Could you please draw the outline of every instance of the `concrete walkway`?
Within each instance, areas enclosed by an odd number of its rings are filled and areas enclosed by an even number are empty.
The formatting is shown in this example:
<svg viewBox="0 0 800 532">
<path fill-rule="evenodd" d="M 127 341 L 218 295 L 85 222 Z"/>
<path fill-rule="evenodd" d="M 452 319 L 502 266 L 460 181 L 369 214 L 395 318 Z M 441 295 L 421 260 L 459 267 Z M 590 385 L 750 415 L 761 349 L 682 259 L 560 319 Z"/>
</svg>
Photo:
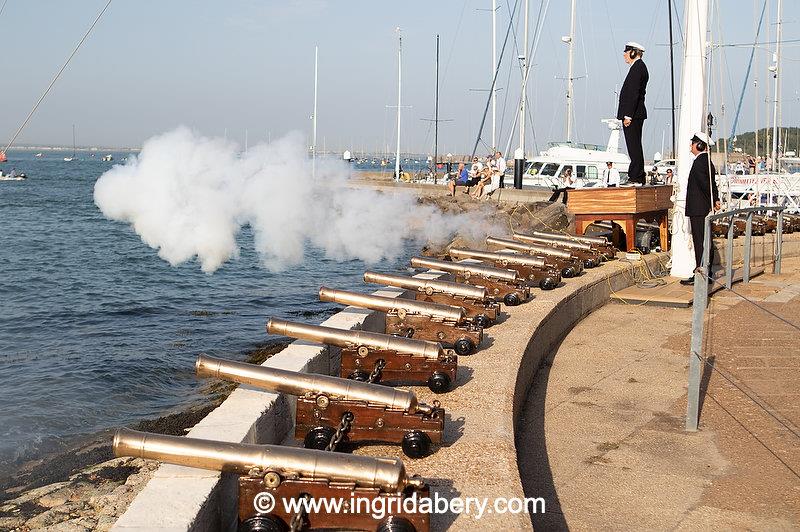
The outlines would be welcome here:
<svg viewBox="0 0 800 532">
<path fill-rule="evenodd" d="M 764 275 L 745 285 L 733 285 L 737 295 L 723 290 L 713 296 L 709 308 L 705 354 L 716 370 L 707 365 L 703 383 L 706 393 L 701 416 L 701 431 L 684 433 L 688 355 L 691 310 L 608 304 L 579 323 L 543 364 L 526 404 L 516 440 L 525 495 L 546 497 L 547 513 L 532 518 L 536 530 L 646 529 L 650 530 L 743 529 L 794 530 L 800 526 L 800 332 L 800 259 L 784 259 L 782 276 Z M 740 297 L 750 298 L 766 311 Z M 751 401 L 739 388 L 756 399 Z"/>
</svg>

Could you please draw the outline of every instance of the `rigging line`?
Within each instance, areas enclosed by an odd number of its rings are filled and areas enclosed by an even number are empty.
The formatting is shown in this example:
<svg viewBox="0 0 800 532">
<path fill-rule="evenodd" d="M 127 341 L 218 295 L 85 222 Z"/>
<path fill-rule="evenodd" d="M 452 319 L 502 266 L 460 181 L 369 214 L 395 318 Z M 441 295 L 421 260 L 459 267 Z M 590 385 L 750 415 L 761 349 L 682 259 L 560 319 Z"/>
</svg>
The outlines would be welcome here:
<svg viewBox="0 0 800 532">
<path fill-rule="evenodd" d="M 2 6 L 0 6 L 0 14 L 1 16 L 5 8 L 8 1 L 9 0 L 4 0 Z"/>
<path fill-rule="evenodd" d="M 723 44 L 715 45 L 718 47 L 756 47 L 759 45 L 773 45 L 777 44 L 777 41 L 758 41 L 760 42 L 744 43 L 737 43 Z M 781 45 L 784 45 L 788 43 L 796 43 L 800 42 L 800 39 L 781 39 Z M 763 18 L 763 10 L 762 12 L 762 20 Z"/>
<path fill-rule="evenodd" d="M 6 146 L 2 153 L 7 152 L 29 121 L 42 102 L 85 41 L 93 29 L 112 2 L 112 0 L 108 0 L 93 22 L 73 50 L 67 59 L 50 83 L 35 105 Z"/>
<path fill-rule="evenodd" d="M 466 8 L 470 1 L 464 1 L 453 38 L 451 42 L 450 49 L 447 60 L 445 66 L 440 87 L 441 89 L 445 86 L 447 78 L 447 74 L 454 51 L 456 47 L 455 45 L 456 41 L 460 34 L 460 28 L 462 24 L 463 19 Z"/>
<path fill-rule="evenodd" d="M 614 32 L 614 25 L 610 16 L 610 11 L 608 5 L 608 0 L 604 0 L 604 5 L 608 22 L 608 26 L 610 30 L 613 44 L 616 46 L 617 42 Z M 615 60 L 614 63 L 618 71 L 618 76 L 622 78 L 622 72 L 621 67 L 618 60 Z"/>
<path fill-rule="evenodd" d="M 759 37 L 763 21 L 766 8 L 767 0 L 764 0 L 761 11 L 754 41 L 747 67 L 741 91 L 730 134 L 731 138 L 735 135 L 742 106 L 751 71 L 752 66 L 754 59 L 755 47 Z M 726 149 L 731 149 L 727 146 L 731 143 L 726 143 Z"/>
<path fill-rule="evenodd" d="M 513 21 L 513 16 L 509 21 L 509 25 L 506 32 L 500 54 L 500 57 L 496 66 L 495 71 L 486 104 L 481 121 L 477 137 L 471 154 L 470 159 L 474 158 L 476 152 L 479 144 L 491 101 L 492 92 L 495 88 L 497 79 L 502 61 L 502 57 L 504 56 L 507 43 Z M 513 12 L 516 13 L 519 0 L 515 0 Z"/>
</svg>

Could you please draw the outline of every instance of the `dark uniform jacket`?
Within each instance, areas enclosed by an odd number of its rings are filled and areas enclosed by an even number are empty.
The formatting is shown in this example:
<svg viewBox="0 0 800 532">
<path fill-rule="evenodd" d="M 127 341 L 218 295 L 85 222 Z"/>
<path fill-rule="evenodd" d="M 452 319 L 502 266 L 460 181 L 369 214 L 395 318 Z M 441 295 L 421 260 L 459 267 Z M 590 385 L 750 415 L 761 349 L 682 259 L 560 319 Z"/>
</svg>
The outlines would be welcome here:
<svg viewBox="0 0 800 532">
<path fill-rule="evenodd" d="M 705 216 L 710 212 L 712 204 L 712 194 L 714 203 L 719 200 L 718 189 L 714 177 L 716 170 L 712 162 L 710 167 L 711 169 L 710 190 L 709 187 L 709 168 L 708 153 L 704 152 L 697 155 L 689 173 L 687 185 L 685 214 L 688 216 Z"/>
<path fill-rule="evenodd" d="M 627 116 L 635 120 L 643 120 L 647 118 L 647 112 L 645 106 L 645 98 L 646 88 L 649 78 L 649 74 L 647 68 L 642 59 L 638 59 L 631 64 L 627 75 L 620 92 L 617 119 L 622 120 Z"/>
</svg>

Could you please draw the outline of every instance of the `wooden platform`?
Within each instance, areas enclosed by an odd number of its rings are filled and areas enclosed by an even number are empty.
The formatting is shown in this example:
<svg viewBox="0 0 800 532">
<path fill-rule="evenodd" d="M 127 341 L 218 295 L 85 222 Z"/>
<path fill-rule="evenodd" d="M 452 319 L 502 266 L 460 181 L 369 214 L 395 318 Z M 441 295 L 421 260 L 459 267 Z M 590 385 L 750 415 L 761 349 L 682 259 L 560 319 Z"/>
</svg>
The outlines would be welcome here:
<svg viewBox="0 0 800 532">
<path fill-rule="evenodd" d="M 642 305 L 683 308 L 691 306 L 693 301 L 693 286 L 681 285 L 678 278 L 664 277 L 666 284 L 657 286 L 653 288 L 648 288 L 635 285 L 617 292 L 612 293 L 611 300 L 636 305 Z M 710 289 L 710 294 L 724 288 L 724 269 L 715 272 L 714 276 L 717 281 Z M 733 284 L 741 282 L 743 277 L 743 271 L 740 267 L 733 270 Z M 764 273 L 764 268 L 751 266 L 751 278 Z"/>
</svg>

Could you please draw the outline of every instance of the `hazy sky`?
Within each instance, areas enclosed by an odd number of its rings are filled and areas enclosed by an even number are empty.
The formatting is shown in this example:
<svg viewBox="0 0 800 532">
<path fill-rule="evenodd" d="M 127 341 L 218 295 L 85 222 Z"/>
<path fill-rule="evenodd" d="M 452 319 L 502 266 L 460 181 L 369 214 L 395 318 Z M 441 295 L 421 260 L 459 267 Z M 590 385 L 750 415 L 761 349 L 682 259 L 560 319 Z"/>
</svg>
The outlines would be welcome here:
<svg viewBox="0 0 800 532">
<path fill-rule="evenodd" d="M 320 45 L 318 144 L 329 149 L 382 150 L 387 144 L 394 150 L 395 111 L 385 107 L 396 102 L 397 64 L 396 26 L 403 27 L 403 101 L 413 107 L 403 112 L 402 150 L 431 152 L 433 139 L 430 123 L 421 119 L 433 117 L 435 34 L 441 37 L 440 119 L 453 119 L 440 125 L 440 152 L 470 152 L 488 93 L 472 90 L 489 88 L 491 64 L 489 0 L 383 1 L 275 0 L 115 0 L 17 143 L 71 143 L 71 124 L 76 123 L 80 145 L 137 146 L 148 137 L 184 123 L 210 136 L 227 134 L 243 143 L 246 128 L 251 144 L 295 130 L 311 133 L 314 45 Z M 647 100 L 650 117 L 645 126 L 645 147 L 648 158 L 670 135 L 669 101 L 667 0 L 578 0 L 575 67 L 575 137 L 579 142 L 606 143 L 607 131 L 600 118 L 611 117 L 616 109 L 614 92 L 627 73 L 621 51 L 626 40 L 644 43 L 650 76 Z M 106 0 L 8 0 L 0 25 L 4 41 L 0 134 L 3 142 L 11 136 Z M 534 130 L 528 133 L 529 152 L 546 147 L 547 142 L 565 138 L 566 49 L 560 38 L 569 33 L 569 0 L 551 0 L 529 84 Z M 519 93 L 518 48 L 522 39 L 522 0 L 499 77 L 498 125 L 501 148 L 506 145 Z M 718 118 L 720 102 L 725 104 L 725 120 L 731 125 L 750 51 L 748 47 L 728 47 L 713 66 L 715 87 L 711 98 Z M 756 17 L 763 0 L 711 1 L 720 18 L 713 20 L 714 42 L 752 43 Z M 798 124 L 798 42 L 784 47 L 784 124 Z M 767 126 L 768 50 L 758 49 L 754 74 L 759 78 L 759 124 Z M 746 92 L 739 132 L 753 129 L 755 97 L 751 80 Z M 498 52 L 503 40 L 514 0 L 498 0 Z M 775 0 L 771 0 L 760 41 L 774 41 Z M 785 8 L 784 40 L 800 38 L 799 21 Z M 531 37 L 542 2 L 531 0 Z M 677 91 L 682 50 L 679 43 L 675 49 Z M 678 18 L 682 18 L 683 0 L 674 0 Z M 488 119 L 483 138 L 489 142 Z M 676 26 L 676 42 L 682 37 Z"/>
</svg>

